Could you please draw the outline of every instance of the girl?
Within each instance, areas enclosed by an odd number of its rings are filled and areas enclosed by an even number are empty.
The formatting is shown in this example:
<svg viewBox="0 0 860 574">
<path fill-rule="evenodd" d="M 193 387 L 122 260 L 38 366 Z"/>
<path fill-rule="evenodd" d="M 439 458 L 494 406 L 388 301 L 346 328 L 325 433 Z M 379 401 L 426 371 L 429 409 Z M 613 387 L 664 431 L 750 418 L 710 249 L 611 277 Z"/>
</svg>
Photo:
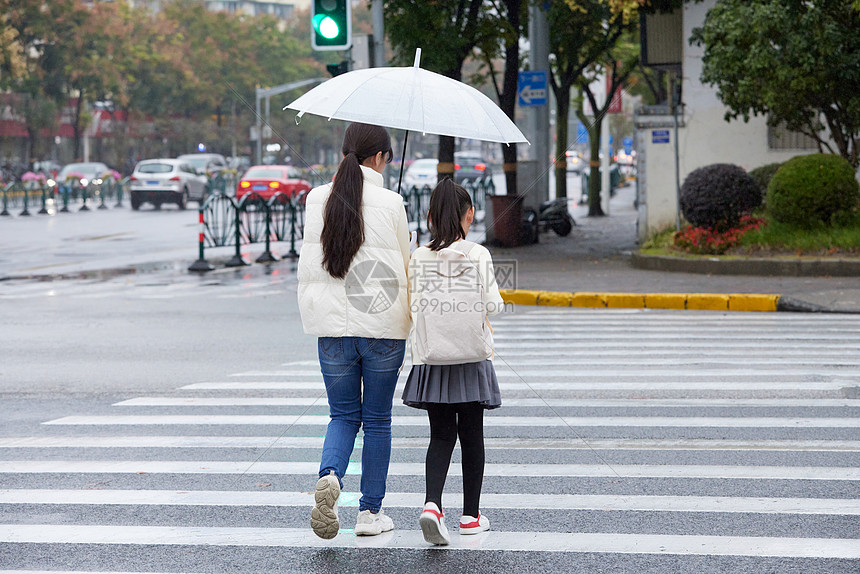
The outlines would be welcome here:
<svg viewBox="0 0 860 574">
<path fill-rule="evenodd" d="M 318 336 L 318 353 L 330 410 L 330 420 L 325 437 L 311 520 L 313 531 L 323 539 L 335 538 L 339 529 L 337 503 L 358 430 L 363 427 L 364 438 L 358 519 L 354 531 L 356 535 L 376 535 L 393 529 L 393 521 L 380 510 L 385 492 L 391 447 L 391 411 L 396 382 L 403 361 L 410 322 L 406 277 L 409 258 L 409 229 L 401 196 L 383 187 L 382 171 L 392 156 L 389 134 L 381 127 L 353 122 L 345 131 L 342 160 L 333 182 L 316 188 L 307 194 L 304 239 L 298 266 L 298 299 L 305 333 Z"/>
<path fill-rule="evenodd" d="M 425 505 L 419 521 L 425 540 L 436 545 L 447 545 L 450 541 L 442 510 L 442 494 L 454 447 L 459 436 L 462 451 L 463 497 L 463 514 L 460 520 L 459 534 L 475 534 L 489 529 L 489 520 L 479 512 L 479 505 L 484 469 L 483 410 L 500 407 L 501 401 L 497 379 L 491 360 L 451 365 L 437 365 L 421 364 L 416 356 L 416 333 L 412 335 L 413 365 L 402 396 L 405 405 L 426 410 L 429 417 L 431 436 L 426 458 L 426 490 Z M 499 313 L 504 305 L 496 282 L 490 253 L 483 246 L 464 241 L 474 217 L 474 210 L 468 191 L 447 178 L 437 185 L 430 197 L 428 220 L 431 236 L 430 244 L 414 250 L 409 267 L 411 284 L 415 292 L 417 286 L 424 285 L 425 274 L 442 261 L 438 253 L 447 247 L 464 253 L 477 267 L 484 287 L 487 314 Z M 487 345 L 491 356 L 492 340 L 488 335 Z M 464 337 L 481 335 L 463 332 Z M 444 301 L 438 301 L 439 308 L 444 307 Z"/>
</svg>

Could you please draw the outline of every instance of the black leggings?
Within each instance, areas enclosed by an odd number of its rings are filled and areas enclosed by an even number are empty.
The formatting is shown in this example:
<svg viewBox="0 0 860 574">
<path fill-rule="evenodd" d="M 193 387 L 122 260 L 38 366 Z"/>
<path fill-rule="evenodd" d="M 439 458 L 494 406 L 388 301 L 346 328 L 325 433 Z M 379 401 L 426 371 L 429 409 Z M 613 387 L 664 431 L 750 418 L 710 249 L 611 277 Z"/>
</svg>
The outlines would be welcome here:
<svg viewBox="0 0 860 574">
<path fill-rule="evenodd" d="M 426 477 L 426 502 L 434 502 L 442 509 L 441 499 L 454 447 L 459 436 L 462 451 L 463 497 L 463 514 L 478 517 L 485 462 L 483 427 L 483 407 L 477 402 L 450 404 L 433 403 L 427 405 L 431 432 L 431 438 L 426 457 L 425 467 Z"/>
</svg>

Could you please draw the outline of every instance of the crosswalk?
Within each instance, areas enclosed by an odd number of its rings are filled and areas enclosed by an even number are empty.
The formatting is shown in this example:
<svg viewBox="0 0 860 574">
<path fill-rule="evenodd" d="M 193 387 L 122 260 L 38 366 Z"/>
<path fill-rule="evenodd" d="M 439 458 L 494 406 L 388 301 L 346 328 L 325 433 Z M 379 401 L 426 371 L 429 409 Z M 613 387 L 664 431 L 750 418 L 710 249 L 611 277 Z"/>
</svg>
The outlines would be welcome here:
<svg viewBox="0 0 860 574">
<path fill-rule="evenodd" d="M 171 394 L 126 397 L 97 412 L 70 412 L 42 421 L 38 433 L 0 437 L 0 572 L 318 572 L 326 550 L 338 549 L 343 571 L 359 571 L 365 548 L 390 571 L 459 571 L 462 564 L 482 564 L 475 572 L 588 571 L 687 571 L 850 572 L 860 570 L 860 318 L 848 315 L 740 314 L 635 310 L 521 309 L 495 320 L 498 371 L 504 406 L 485 417 L 487 460 L 481 507 L 493 526 L 486 534 L 460 538 L 454 529 L 450 548 L 429 552 L 416 523 L 423 500 L 424 455 L 429 433 L 425 413 L 399 404 L 406 367 L 394 398 L 392 456 L 385 506 L 397 528 L 379 537 L 356 538 L 349 527 L 357 512 L 360 453 L 353 453 L 340 503 L 343 531 L 331 542 L 316 538 L 306 524 L 328 414 L 315 357 L 295 356 L 283 364 L 226 374 L 218 380 L 182 380 Z M 461 473 L 457 451 L 442 504 L 455 524 L 461 502 Z"/>
</svg>

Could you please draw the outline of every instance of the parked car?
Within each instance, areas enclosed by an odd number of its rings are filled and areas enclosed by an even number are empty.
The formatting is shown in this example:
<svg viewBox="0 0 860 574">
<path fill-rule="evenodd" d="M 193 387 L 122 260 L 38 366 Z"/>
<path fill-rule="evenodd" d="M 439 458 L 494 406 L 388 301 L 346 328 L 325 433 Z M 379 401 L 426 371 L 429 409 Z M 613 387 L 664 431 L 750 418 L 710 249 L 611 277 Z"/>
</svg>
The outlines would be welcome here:
<svg viewBox="0 0 860 574">
<path fill-rule="evenodd" d="M 565 154 L 566 158 L 566 168 L 567 172 L 580 173 L 587 167 L 587 163 L 579 152 L 567 150 Z"/>
<path fill-rule="evenodd" d="M 82 162 L 68 164 L 61 169 L 57 175 L 56 180 L 60 186 L 71 185 L 85 187 L 90 183 L 97 182 L 111 172 L 110 168 L 106 164 L 99 162 Z"/>
<path fill-rule="evenodd" d="M 52 160 L 34 161 L 32 172 L 41 173 L 47 177 L 53 179 L 57 177 L 62 168 L 62 165 L 55 161 Z"/>
<path fill-rule="evenodd" d="M 454 181 L 460 183 L 467 179 L 472 182 L 478 180 L 483 182 L 492 178 L 492 170 L 487 161 L 478 152 L 468 151 L 462 151 L 460 152 L 455 152 L 454 157 L 455 166 Z"/>
<path fill-rule="evenodd" d="M 207 176 L 212 177 L 221 173 L 228 169 L 227 159 L 222 155 L 213 153 L 195 153 L 193 154 L 184 154 L 177 157 L 176 159 L 189 163 L 200 173 Z"/>
<path fill-rule="evenodd" d="M 208 180 L 205 175 L 200 174 L 189 162 L 178 159 L 154 159 L 138 162 L 130 178 L 131 208 L 136 211 L 144 203 L 150 203 L 158 209 L 163 203 L 175 203 L 179 209 L 185 209 L 189 200 L 202 203 L 208 194 Z"/>
<path fill-rule="evenodd" d="M 302 179 L 298 170 L 294 166 L 278 165 L 257 165 L 249 168 L 237 184 L 236 199 L 240 200 L 249 194 L 253 194 L 266 202 L 271 199 L 275 194 L 280 193 L 285 200 L 310 190 L 312 186 L 309 181 Z"/>
<path fill-rule="evenodd" d="M 414 160 L 405 171 L 401 187 L 404 191 L 414 187 L 421 189 L 425 184 L 434 187 L 437 181 L 437 171 L 438 159 L 427 158 Z"/>
</svg>

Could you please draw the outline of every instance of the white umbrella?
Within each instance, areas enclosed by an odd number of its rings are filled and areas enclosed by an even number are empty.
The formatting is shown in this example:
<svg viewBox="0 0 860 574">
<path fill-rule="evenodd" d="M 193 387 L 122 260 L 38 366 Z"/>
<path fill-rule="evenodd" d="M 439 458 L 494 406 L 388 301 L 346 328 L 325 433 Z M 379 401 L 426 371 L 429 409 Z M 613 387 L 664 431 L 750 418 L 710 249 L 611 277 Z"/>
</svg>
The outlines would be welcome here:
<svg viewBox="0 0 860 574">
<path fill-rule="evenodd" d="M 326 81 L 283 108 L 298 110 L 297 119 L 308 113 L 334 119 L 372 124 L 405 130 L 410 131 L 503 143 L 529 143 L 524 135 L 496 103 L 475 88 L 461 82 L 419 67 L 421 51 L 419 47 L 413 67 L 382 67 L 351 71 Z M 401 161 L 401 178 L 403 166 Z"/>
<path fill-rule="evenodd" d="M 519 129 L 490 98 L 469 85 L 419 67 L 420 47 L 416 54 L 414 67 L 385 67 L 356 70 L 335 77 L 314 88 L 285 107 L 299 111 L 298 118 L 307 113 L 334 119 L 359 122 L 429 134 L 434 134 L 504 143 L 529 143 Z"/>
</svg>

